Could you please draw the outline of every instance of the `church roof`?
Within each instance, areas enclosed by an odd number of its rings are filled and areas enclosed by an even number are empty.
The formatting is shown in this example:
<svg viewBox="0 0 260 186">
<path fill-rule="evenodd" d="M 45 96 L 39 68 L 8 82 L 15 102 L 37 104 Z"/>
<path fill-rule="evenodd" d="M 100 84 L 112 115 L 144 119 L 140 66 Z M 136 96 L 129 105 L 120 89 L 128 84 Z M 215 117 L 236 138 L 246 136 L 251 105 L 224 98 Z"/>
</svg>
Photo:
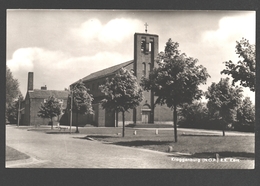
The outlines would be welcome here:
<svg viewBox="0 0 260 186">
<path fill-rule="evenodd" d="M 59 99 L 67 99 L 68 97 L 69 92 L 64 90 L 65 91 L 57 90 L 44 90 L 34 89 L 33 91 L 29 91 L 28 93 L 30 98 L 43 98 L 41 99 L 47 98 L 53 95 L 54 96 Z"/>
<path fill-rule="evenodd" d="M 134 60 L 131 60 L 126 62 L 110 67 L 105 69 L 92 73 L 91 74 L 87 76 L 82 79 L 83 82 L 86 81 L 102 77 L 107 76 L 114 73 L 120 69 L 129 65 L 133 63 Z M 74 84 L 78 82 L 78 81 L 76 82 L 72 84 Z"/>
</svg>

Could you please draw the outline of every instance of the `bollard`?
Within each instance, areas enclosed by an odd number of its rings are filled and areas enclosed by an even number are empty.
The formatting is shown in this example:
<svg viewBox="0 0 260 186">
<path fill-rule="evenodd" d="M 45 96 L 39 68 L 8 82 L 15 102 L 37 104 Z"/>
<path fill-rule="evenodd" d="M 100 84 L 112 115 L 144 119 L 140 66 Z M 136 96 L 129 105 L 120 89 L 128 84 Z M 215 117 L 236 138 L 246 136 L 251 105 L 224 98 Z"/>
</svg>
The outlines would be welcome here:
<svg viewBox="0 0 260 186">
<path fill-rule="evenodd" d="M 132 133 L 135 135 L 137 134 L 136 130 Z"/>
<path fill-rule="evenodd" d="M 216 159 L 218 163 L 219 161 L 219 154 L 216 154 Z"/>
<path fill-rule="evenodd" d="M 155 132 L 156 135 L 158 135 L 158 129 L 156 129 Z"/>
<path fill-rule="evenodd" d="M 168 146 L 168 152 L 172 152 L 173 151 L 173 147 L 172 146 Z"/>
</svg>

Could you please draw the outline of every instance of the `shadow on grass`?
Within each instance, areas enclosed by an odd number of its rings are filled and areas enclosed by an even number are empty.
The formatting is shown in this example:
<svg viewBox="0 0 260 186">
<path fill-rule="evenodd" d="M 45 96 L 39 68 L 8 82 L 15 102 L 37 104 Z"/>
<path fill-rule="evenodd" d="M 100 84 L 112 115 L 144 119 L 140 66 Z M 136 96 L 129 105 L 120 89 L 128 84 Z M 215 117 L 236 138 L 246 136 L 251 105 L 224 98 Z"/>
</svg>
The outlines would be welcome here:
<svg viewBox="0 0 260 186">
<path fill-rule="evenodd" d="M 184 136 L 193 137 L 191 136 L 198 137 L 199 136 L 200 137 L 204 137 L 202 136 L 209 137 L 223 137 L 223 135 L 208 134 L 181 134 L 181 136 L 182 136 L 186 137 Z"/>
<path fill-rule="evenodd" d="M 9 161 L 22 160 L 30 158 L 31 157 L 11 147 L 7 146 L 6 147 L 6 161 Z"/>
<path fill-rule="evenodd" d="M 79 139 L 87 139 L 88 140 L 90 138 L 94 138 L 95 140 L 95 138 L 99 139 L 110 138 L 115 136 L 100 135 L 87 135 L 89 136 L 81 137 L 74 137 L 72 138 Z"/>
<path fill-rule="evenodd" d="M 68 132 L 64 131 L 66 132 L 56 131 L 52 131 L 50 132 L 46 132 L 46 134 L 70 134 L 69 130 Z M 75 132 L 74 131 L 74 133 L 75 133 Z"/>
<path fill-rule="evenodd" d="M 168 124 L 136 124 L 138 125 L 134 124 L 129 124 L 127 125 L 126 126 L 126 127 L 135 129 L 136 128 L 173 128 L 173 126 Z"/>
<path fill-rule="evenodd" d="M 234 152 L 228 151 L 225 151 L 221 152 L 209 152 L 195 153 L 191 155 L 182 155 L 182 157 L 197 158 L 216 158 L 216 154 L 219 154 L 219 158 L 238 158 L 242 159 L 253 160 L 255 159 L 255 155 L 254 153 L 242 152 Z M 172 157 L 175 155 L 170 155 L 170 157 Z"/>
<path fill-rule="evenodd" d="M 138 140 L 134 141 L 129 141 L 121 142 L 123 141 L 119 142 L 115 142 L 111 144 L 117 145 L 126 146 L 139 146 L 154 145 L 160 145 L 172 143 L 172 141 L 149 141 Z"/>
</svg>

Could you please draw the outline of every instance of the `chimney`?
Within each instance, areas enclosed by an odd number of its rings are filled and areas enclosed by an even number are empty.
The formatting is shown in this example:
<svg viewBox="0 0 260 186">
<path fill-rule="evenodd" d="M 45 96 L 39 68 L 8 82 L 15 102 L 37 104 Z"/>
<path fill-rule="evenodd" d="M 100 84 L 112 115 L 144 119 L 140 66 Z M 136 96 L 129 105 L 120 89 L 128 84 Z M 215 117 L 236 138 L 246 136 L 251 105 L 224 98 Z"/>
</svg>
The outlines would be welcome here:
<svg viewBox="0 0 260 186">
<path fill-rule="evenodd" d="M 47 86 L 45 86 L 47 85 L 43 86 L 42 85 L 41 90 L 47 90 Z"/>
<path fill-rule="evenodd" d="M 33 91 L 33 72 L 29 72 L 28 75 L 28 82 L 27 91 Z"/>
</svg>

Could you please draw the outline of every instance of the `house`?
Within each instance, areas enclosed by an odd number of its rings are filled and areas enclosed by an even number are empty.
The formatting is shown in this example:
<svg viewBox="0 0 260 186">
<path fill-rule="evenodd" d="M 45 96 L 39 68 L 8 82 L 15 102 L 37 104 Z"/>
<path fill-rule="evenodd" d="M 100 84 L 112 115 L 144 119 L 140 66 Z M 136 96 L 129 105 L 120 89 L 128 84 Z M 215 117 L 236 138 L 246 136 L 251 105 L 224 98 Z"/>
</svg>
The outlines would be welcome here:
<svg viewBox="0 0 260 186">
<path fill-rule="evenodd" d="M 46 118 L 41 118 L 37 116 L 41 103 L 44 103 L 50 96 L 54 96 L 59 100 L 62 107 L 62 110 L 66 108 L 67 104 L 67 101 L 69 92 L 65 90 L 47 90 L 47 86 L 46 85 L 42 87 L 40 88 L 42 89 L 34 89 L 33 86 L 33 72 L 29 72 L 28 75 L 28 84 L 27 91 L 25 99 L 21 105 L 21 119 L 20 124 L 23 125 L 37 126 L 42 125 L 48 125 L 50 119 Z M 57 124 L 63 115 L 62 113 L 60 116 L 54 118 L 53 121 L 54 121 L 54 125 Z"/>
<path fill-rule="evenodd" d="M 90 90 L 89 93 L 92 94 L 94 99 L 93 104 L 94 115 L 80 115 L 79 120 L 78 118 L 79 125 L 83 125 L 89 123 L 99 127 L 115 127 L 115 118 L 118 117 L 120 122 L 122 119 L 122 115 L 116 116 L 114 112 L 111 112 L 102 108 L 100 102 L 103 98 L 103 94 L 98 87 L 106 82 L 106 78 L 112 78 L 116 74 L 119 69 L 123 67 L 133 72 L 137 79 L 140 84 L 142 76 L 148 77 L 149 71 L 153 69 L 157 65 L 155 59 L 158 54 L 158 42 L 159 38 L 158 35 L 145 33 L 134 33 L 134 59 L 102 70 L 91 74 L 87 76 L 82 78 L 82 80 L 86 87 Z M 129 112 L 125 113 L 125 123 L 128 124 L 132 123 L 136 124 L 145 123 L 149 124 L 160 123 L 165 123 L 172 122 L 173 114 L 170 108 L 165 105 L 162 106 L 154 104 L 156 98 L 152 91 L 144 91 L 144 98 L 140 105 L 134 109 L 130 110 Z M 73 87 L 78 81 L 70 85 L 70 88 L 73 89 Z M 75 117 L 73 117 L 73 122 L 75 122 Z"/>
</svg>

